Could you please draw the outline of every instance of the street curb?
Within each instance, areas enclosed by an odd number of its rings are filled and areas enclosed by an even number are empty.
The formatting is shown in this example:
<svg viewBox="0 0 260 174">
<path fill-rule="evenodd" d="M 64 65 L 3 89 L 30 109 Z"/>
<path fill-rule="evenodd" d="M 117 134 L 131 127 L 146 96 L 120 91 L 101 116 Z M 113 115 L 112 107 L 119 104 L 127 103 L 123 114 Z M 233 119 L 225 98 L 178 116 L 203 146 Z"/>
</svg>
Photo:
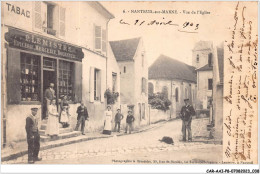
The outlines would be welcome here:
<svg viewBox="0 0 260 174">
<path fill-rule="evenodd" d="M 67 145 L 81 142 L 85 141 L 96 140 L 94 139 L 110 138 L 114 136 L 115 135 L 103 135 L 105 136 L 91 137 L 84 137 L 80 139 L 76 140 L 73 140 L 65 142 L 57 143 L 49 144 L 44 146 L 44 145 L 40 147 L 40 150 L 45 150 L 57 147 L 59 147 Z M 22 150 L 22 151 L 14 153 L 15 154 L 8 155 L 4 157 L 1 157 L 1 161 L 7 161 L 12 160 L 25 155 L 28 153 L 28 150 Z M 160 127 L 161 125 L 166 123 L 168 121 L 159 122 L 157 126 L 156 124 L 152 127 L 145 128 L 134 132 L 131 134 L 125 134 L 123 133 L 116 136 L 123 136 L 130 135 L 138 133 L 145 132 L 145 131 Z"/>
</svg>

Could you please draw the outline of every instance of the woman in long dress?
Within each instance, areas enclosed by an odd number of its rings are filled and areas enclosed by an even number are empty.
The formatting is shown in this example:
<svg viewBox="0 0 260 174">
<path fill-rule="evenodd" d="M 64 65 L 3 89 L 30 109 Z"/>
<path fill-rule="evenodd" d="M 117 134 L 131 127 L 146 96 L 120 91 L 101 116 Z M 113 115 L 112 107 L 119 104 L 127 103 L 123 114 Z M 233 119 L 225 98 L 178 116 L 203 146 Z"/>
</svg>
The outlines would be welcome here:
<svg viewBox="0 0 260 174">
<path fill-rule="evenodd" d="M 112 124 L 112 115 L 111 106 L 109 105 L 108 104 L 107 109 L 104 114 L 105 119 L 104 123 L 104 127 L 103 134 L 107 134 L 109 135 L 111 134 Z"/>
<path fill-rule="evenodd" d="M 51 137 L 56 135 L 56 137 L 59 133 L 59 115 L 58 113 L 56 104 L 55 100 L 56 99 L 52 100 L 50 106 L 48 108 L 48 115 L 49 113 L 47 124 L 47 128 L 45 133 L 46 135 L 50 135 Z"/>
</svg>

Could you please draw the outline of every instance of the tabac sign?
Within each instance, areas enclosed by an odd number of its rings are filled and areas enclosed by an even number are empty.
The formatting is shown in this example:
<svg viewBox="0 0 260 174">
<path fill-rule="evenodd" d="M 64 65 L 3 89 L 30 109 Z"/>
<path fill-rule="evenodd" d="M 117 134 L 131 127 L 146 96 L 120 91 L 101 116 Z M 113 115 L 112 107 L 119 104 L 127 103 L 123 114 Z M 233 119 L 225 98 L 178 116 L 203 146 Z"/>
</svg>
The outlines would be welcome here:
<svg viewBox="0 0 260 174">
<path fill-rule="evenodd" d="M 64 42 L 59 41 L 41 36 L 35 34 L 29 33 L 14 29 L 9 29 L 9 32 L 5 34 L 5 40 L 10 43 L 9 44 L 10 47 L 17 48 L 30 51 L 47 54 L 52 56 L 66 58 L 71 60 L 82 61 L 83 56 L 84 58 L 84 53 L 83 53 L 81 48 L 73 46 Z"/>
</svg>

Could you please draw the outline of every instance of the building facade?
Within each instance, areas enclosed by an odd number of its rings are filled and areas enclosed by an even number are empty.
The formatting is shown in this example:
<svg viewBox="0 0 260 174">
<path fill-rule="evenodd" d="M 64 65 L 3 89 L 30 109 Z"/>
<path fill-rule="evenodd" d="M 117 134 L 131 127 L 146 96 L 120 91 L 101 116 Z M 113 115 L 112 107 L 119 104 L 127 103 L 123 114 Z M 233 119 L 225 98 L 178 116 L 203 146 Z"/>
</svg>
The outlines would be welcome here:
<svg viewBox="0 0 260 174">
<path fill-rule="evenodd" d="M 164 93 L 166 94 L 168 98 L 171 102 L 170 111 L 166 114 L 168 114 L 168 118 L 174 118 L 179 117 L 179 115 L 181 108 L 184 104 L 184 99 L 189 98 L 192 104 L 195 108 L 196 98 L 196 75 L 195 68 L 191 66 L 176 60 L 164 55 L 160 55 L 157 59 L 149 68 L 149 82 L 148 84 L 149 94 Z"/>
<path fill-rule="evenodd" d="M 196 108 L 200 110 L 209 110 L 212 101 L 213 83 L 213 53 L 214 51 L 212 42 L 208 41 L 200 41 L 195 44 L 193 51 L 192 49 L 192 66 L 196 67 L 197 75 L 197 99 Z"/>
<path fill-rule="evenodd" d="M 139 126 L 139 125 L 148 123 L 147 115 L 148 109 L 148 91 L 147 87 L 148 71 L 146 56 L 143 42 L 142 38 L 134 38 L 132 39 L 123 40 L 117 41 L 110 41 L 111 47 L 119 66 L 120 70 L 120 92 L 121 108 L 124 115 L 126 116 L 129 108 L 133 110 L 136 121 L 135 122 L 135 126 Z"/>
<path fill-rule="evenodd" d="M 76 123 L 76 109 L 79 105 L 80 101 L 84 101 L 89 110 L 90 120 L 85 128 L 89 131 L 93 131 L 101 128 L 103 123 L 103 113 L 106 106 L 106 101 L 104 97 L 104 93 L 107 88 L 116 85 L 117 90 L 120 91 L 120 78 L 116 76 L 116 83 L 112 83 L 111 79 L 113 74 L 119 75 L 119 68 L 115 62 L 114 57 L 108 57 L 107 27 L 110 19 L 115 17 L 109 12 L 98 2 L 51 2 L 53 1 L 43 2 L 38 1 L 32 2 L 15 2 L 2 2 L 2 8 L 1 12 L 2 22 L 2 41 L 1 45 L 2 53 L 2 122 L 3 128 L 2 138 L 4 144 L 15 141 L 19 141 L 26 138 L 24 129 L 26 116 L 30 113 L 30 107 L 37 107 L 41 109 L 38 113 L 39 121 L 42 120 L 42 109 L 44 97 L 44 92 L 50 83 L 54 83 L 54 87 L 57 100 L 63 95 L 67 95 L 70 104 L 71 122 L 72 129 Z"/>
</svg>

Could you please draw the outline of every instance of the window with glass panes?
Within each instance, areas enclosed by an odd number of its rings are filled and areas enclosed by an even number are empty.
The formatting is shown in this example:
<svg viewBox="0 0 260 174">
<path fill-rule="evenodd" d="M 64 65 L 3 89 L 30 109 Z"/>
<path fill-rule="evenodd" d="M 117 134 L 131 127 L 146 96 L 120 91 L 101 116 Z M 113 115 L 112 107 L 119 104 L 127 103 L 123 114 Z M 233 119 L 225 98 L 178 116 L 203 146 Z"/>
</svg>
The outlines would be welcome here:
<svg viewBox="0 0 260 174">
<path fill-rule="evenodd" d="M 67 95 L 68 100 L 73 100 L 73 90 L 72 79 L 72 75 L 73 63 L 61 60 L 59 62 L 59 83 L 58 81 L 59 89 L 59 96 L 66 95 Z"/>
<path fill-rule="evenodd" d="M 40 56 L 26 53 L 21 52 L 21 76 L 20 80 L 21 88 L 21 100 L 24 101 L 40 101 L 40 62 L 41 58 Z"/>
</svg>

